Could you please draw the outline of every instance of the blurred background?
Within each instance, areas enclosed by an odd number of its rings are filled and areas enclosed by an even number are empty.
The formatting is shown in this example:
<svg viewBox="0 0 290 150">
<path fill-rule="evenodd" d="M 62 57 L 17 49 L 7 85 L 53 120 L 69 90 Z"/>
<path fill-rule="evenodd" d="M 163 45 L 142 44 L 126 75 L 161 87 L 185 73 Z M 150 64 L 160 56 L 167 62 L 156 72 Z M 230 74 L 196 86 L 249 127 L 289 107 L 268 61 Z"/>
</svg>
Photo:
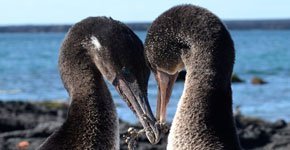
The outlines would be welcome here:
<svg viewBox="0 0 290 150">
<path fill-rule="evenodd" d="M 258 117 L 270 121 L 281 119 L 290 121 L 290 46 L 290 1 L 283 0 L 267 1 L 258 0 L 254 1 L 250 0 L 237 1 L 225 0 L 214 1 L 206 0 L 176 0 L 164 1 L 148 0 L 144 1 L 128 0 L 108 0 L 104 1 L 98 0 L 84 0 L 80 1 L 58 0 L 43 1 L 37 0 L 28 0 L 24 1 L 14 0 L 2 0 L 0 8 L 0 101 L 23 101 L 38 102 L 42 101 L 67 102 L 68 96 L 61 82 L 57 65 L 59 48 L 66 33 L 70 26 L 89 16 L 108 16 L 128 24 L 140 38 L 144 42 L 147 29 L 155 18 L 167 9 L 179 4 L 194 4 L 207 8 L 221 18 L 228 27 L 235 43 L 236 53 L 236 60 L 234 69 L 233 102 L 234 108 L 238 107 L 241 112 L 248 116 Z M 118 109 L 120 118 L 129 122 L 137 122 L 133 115 L 111 85 L 109 86 Z M 177 104 L 183 89 L 183 81 L 178 81 L 175 85 L 168 110 L 169 120 L 174 116 Z M 154 78 L 151 76 L 149 83 L 148 95 L 153 111 L 155 111 L 157 90 Z"/>
</svg>

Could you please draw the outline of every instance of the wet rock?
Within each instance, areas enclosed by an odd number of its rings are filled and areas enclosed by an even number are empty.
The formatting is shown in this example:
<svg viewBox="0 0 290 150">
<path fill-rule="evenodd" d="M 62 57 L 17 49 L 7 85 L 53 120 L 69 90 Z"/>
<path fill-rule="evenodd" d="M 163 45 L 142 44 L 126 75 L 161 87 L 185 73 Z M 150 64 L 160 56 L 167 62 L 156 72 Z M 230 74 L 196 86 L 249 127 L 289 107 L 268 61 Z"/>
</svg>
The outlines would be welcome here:
<svg viewBox="0 0 290 150">
<path fill-rule="evenodd" d="M 257 77 L 253 77 L 251 81 L 252 84 L 259 85 L 266 84 L 267 82 L 262 79 L 263 78 Z"/>
<path fill-rule="evenodd" d="M 276 121 L 272 124 L 273 128 L 278 129 L 280 129 L 286 127 L 287 125 L 286 121 L 285 121 L 281 119 Z"/>
<path fill-rule="evenodd" d="M 40 106 L 35 106 L 32 104 L 21 102 L 0 102 L 0 150 L 16 150 L 19 143 L 26 140 L 29 144 L 28 149 L 31 150 L 36 148 L 50 135 L 62 125 L 66 115 L 67 109 L 57 108 L 59 109 L 49 108 L 50 109 Z M 242 114 L 237 112 L 235 117 L 237 126 L 237 130 L 243 149 L 260 150 L 279 150 L 290 149 L 290 125 L 283 120 L 279 120 L 272 123 L 260 119 L 243 116 Z M 136 150 L 153 150 L 166 149 L 167 141 L 167 134 L 163 135 L 159 143 L 155 145 L 151 145 L 145 136 L 145 135 L 139 137 Z M 123 135 L 127 133 L 128 127 L 141 128 L 141 124 L 131 124 L 120 120 L 120 149 L 123 150 L 127 149 L 127 145 L 123 139 Z"/>
<path fill-rule="evenodd" d="M 243 130 L 239 133 L 240 141 L 243 146 L 243 148 L 248 149 L 249 149 L 262 146 L 267 144 L 270 140 L 270 136 L 269 135 L 264 129 L 254 125 L 249 125 Z"/>
<path fill-rule="evenodd" d="M 238 75 L 234 73 L 234 75 L 233 73 L 231 79 L 232 83 L 241 83 L 245 81 L 241 79 Z"/>
<path fill-rule="evenodd" d="M 18 148 L 18 144 L 23 141 L 23 138 L 10 138 L 3 144 L 5 145 L 1 145 L 0 148 L 2 150 L 21 150 Z M 35 150 L 38 146 L 39 148 L 39 145 L 46 139 L 44 138 L 25 138 L 25 142 L 26 140 L 29 144 L 26 150 Z"/>
<path fill-rule="evenodd" d="M 281 129 L 278 129 L 274 135 L 272 136 L 271 137 L 271 142 L 267 143 L 268 144 L 264 146 L 264 149 L 267 150 L 289 150 L 290 148 L 290 125 L 288 124 L 287 126 Z"/>
</svg>

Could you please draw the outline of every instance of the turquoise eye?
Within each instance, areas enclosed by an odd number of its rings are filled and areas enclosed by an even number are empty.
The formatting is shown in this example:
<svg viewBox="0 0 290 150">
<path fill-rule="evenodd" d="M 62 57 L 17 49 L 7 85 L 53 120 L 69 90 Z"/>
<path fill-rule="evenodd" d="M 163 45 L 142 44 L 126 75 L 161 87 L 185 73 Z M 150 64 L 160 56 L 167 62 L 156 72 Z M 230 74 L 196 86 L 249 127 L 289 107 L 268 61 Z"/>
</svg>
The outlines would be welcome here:
<svg viewBox="0 0 290 150">
<path fill-rule="evenodd" d="M 131 69 L 126 68 L 122 68 L 122 72 L 124 79 L 128 82 L 133 82 L 134 81 L 134 77 L 131 71 L 129 70 Z"/>
<path fill-rule="evenodd" d="M 127 68 L 122 68 L 122 70 L 123 74 L 127 76 L 130 75 L 130 70 Z"/>
</svg>

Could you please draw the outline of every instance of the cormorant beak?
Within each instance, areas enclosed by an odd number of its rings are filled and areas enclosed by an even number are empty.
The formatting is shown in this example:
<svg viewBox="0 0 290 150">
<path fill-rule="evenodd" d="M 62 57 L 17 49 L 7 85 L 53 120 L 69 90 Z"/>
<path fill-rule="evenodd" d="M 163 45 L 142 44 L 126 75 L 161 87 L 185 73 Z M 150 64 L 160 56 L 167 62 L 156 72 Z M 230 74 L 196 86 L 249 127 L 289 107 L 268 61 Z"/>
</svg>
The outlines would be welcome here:
<svg viewBox="0 0 290 150">
<path fill-rule="evenodd" d="M 156 144 L 159 142 L 160 138 L 160 134 L 159 127 L 155 118 L 152 112 L 147 98 L 147 94 L 142 92 L 141 91 L 139 86 L 138 83 L 134 82 L 129 82 L 124 79 L 124 78 L 120 77 L 118 79 L 117 77 L 113 83 L 113 84 L 122 97 L 123 97 L 130 108 L 137 116 L 138 118 L 145 130 L 146 135 L 151 144 Z"/>
<path fill-rule="evenodd" d="M 173 86 L 175 82 L 178 75 L 178 73 L 171 75 L 167 73 L 165 73 L 161 71 L 156 71 L 155 73 L 155 77 L 157 81 L 158 87 L 157 107 L 156 114 L 156 118 L 159 123 L 162 124 L 166 123 L 166 113 L 167 105 L 168 103 L 172 92 Z"/>
</svg>

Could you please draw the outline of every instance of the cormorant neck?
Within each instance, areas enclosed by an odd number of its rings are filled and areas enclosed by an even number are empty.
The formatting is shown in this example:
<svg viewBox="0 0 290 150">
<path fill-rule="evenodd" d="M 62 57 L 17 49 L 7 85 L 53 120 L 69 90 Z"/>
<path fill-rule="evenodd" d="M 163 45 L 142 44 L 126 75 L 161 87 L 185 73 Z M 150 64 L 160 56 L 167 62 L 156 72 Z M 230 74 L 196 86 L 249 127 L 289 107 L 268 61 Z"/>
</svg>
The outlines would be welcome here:
<svg viewBox="0 0 290 150">
<path fill-rule="evenodd" d="M 198 147 L 202 149 L 239 149 L 239 143 L 235 127 L 232 110 L 232 94 L 230 85 L 230 81 L 228 86 L 219 85 L 219 81 L 216 80 L 216 74 L 195 71 L 189 68 L 188 67 L 186 78 L 184 91 L 178 104 L 177 111 L 174 117 L 169 137 L 168 148 L 179 149 L 192 149 Z M 191 139 L 189 140 L 183 140 L 185 139 Z"/>
<path fill-rule="evenodd" d="M 76 95 L 72 94 L 70 107 L 67 116 L 67 118 L 63 125 L 55 132 L 47 140 L 43 145 L 42 148 L 63 149 L 115 149 L 119 149 L 119 137 L 118 120 L 115 107 L 108 89 L 105 84 L 105 83 L 102 79 L 98 82 L 99 86 L 95 87 L 95 93 L 85 94 L 74 96 Z"/>
<path fill-rule="evenodd" d="M 95 147 L 102 149 L 118 149 L 119 143 L 119 139 L 118 118 L 116 112 L 116 108 L 114 104 L 108 89 L 103 80 L 98 82 L 98 86 L 94 87 L 94 92 L 90 92 L 80 95 L 76 95 L 76 96 L 72 94 L 70 106 L 66 121 L 61 128 L 69 131 L 73 131 L 73 135 L 67 135 L 71 137 L 74 136 L 75 140 L 79 142 L 78 145 L 83 145 L 85 148 L 88 144 L 92 146 L 91 148 Z"/>
<path fill-rule="evenodd" d="M 112 99 L 111 95 L 101 74 L 92 60 L 86 49 L 81 48 L 69 47 L 73 44 L 64 44 L 60 52 L 59 67 L 62 80 L 70 96 L 70 107 L 67 115 L 67 119 L 57 132 L 56 132 L 45 142 L 43 147 L 50 147 L 52 144 L 54 149 L 119 149 L 119 137 L 118 120 L 116 112 L 116 108 Z"/>
</svg>

